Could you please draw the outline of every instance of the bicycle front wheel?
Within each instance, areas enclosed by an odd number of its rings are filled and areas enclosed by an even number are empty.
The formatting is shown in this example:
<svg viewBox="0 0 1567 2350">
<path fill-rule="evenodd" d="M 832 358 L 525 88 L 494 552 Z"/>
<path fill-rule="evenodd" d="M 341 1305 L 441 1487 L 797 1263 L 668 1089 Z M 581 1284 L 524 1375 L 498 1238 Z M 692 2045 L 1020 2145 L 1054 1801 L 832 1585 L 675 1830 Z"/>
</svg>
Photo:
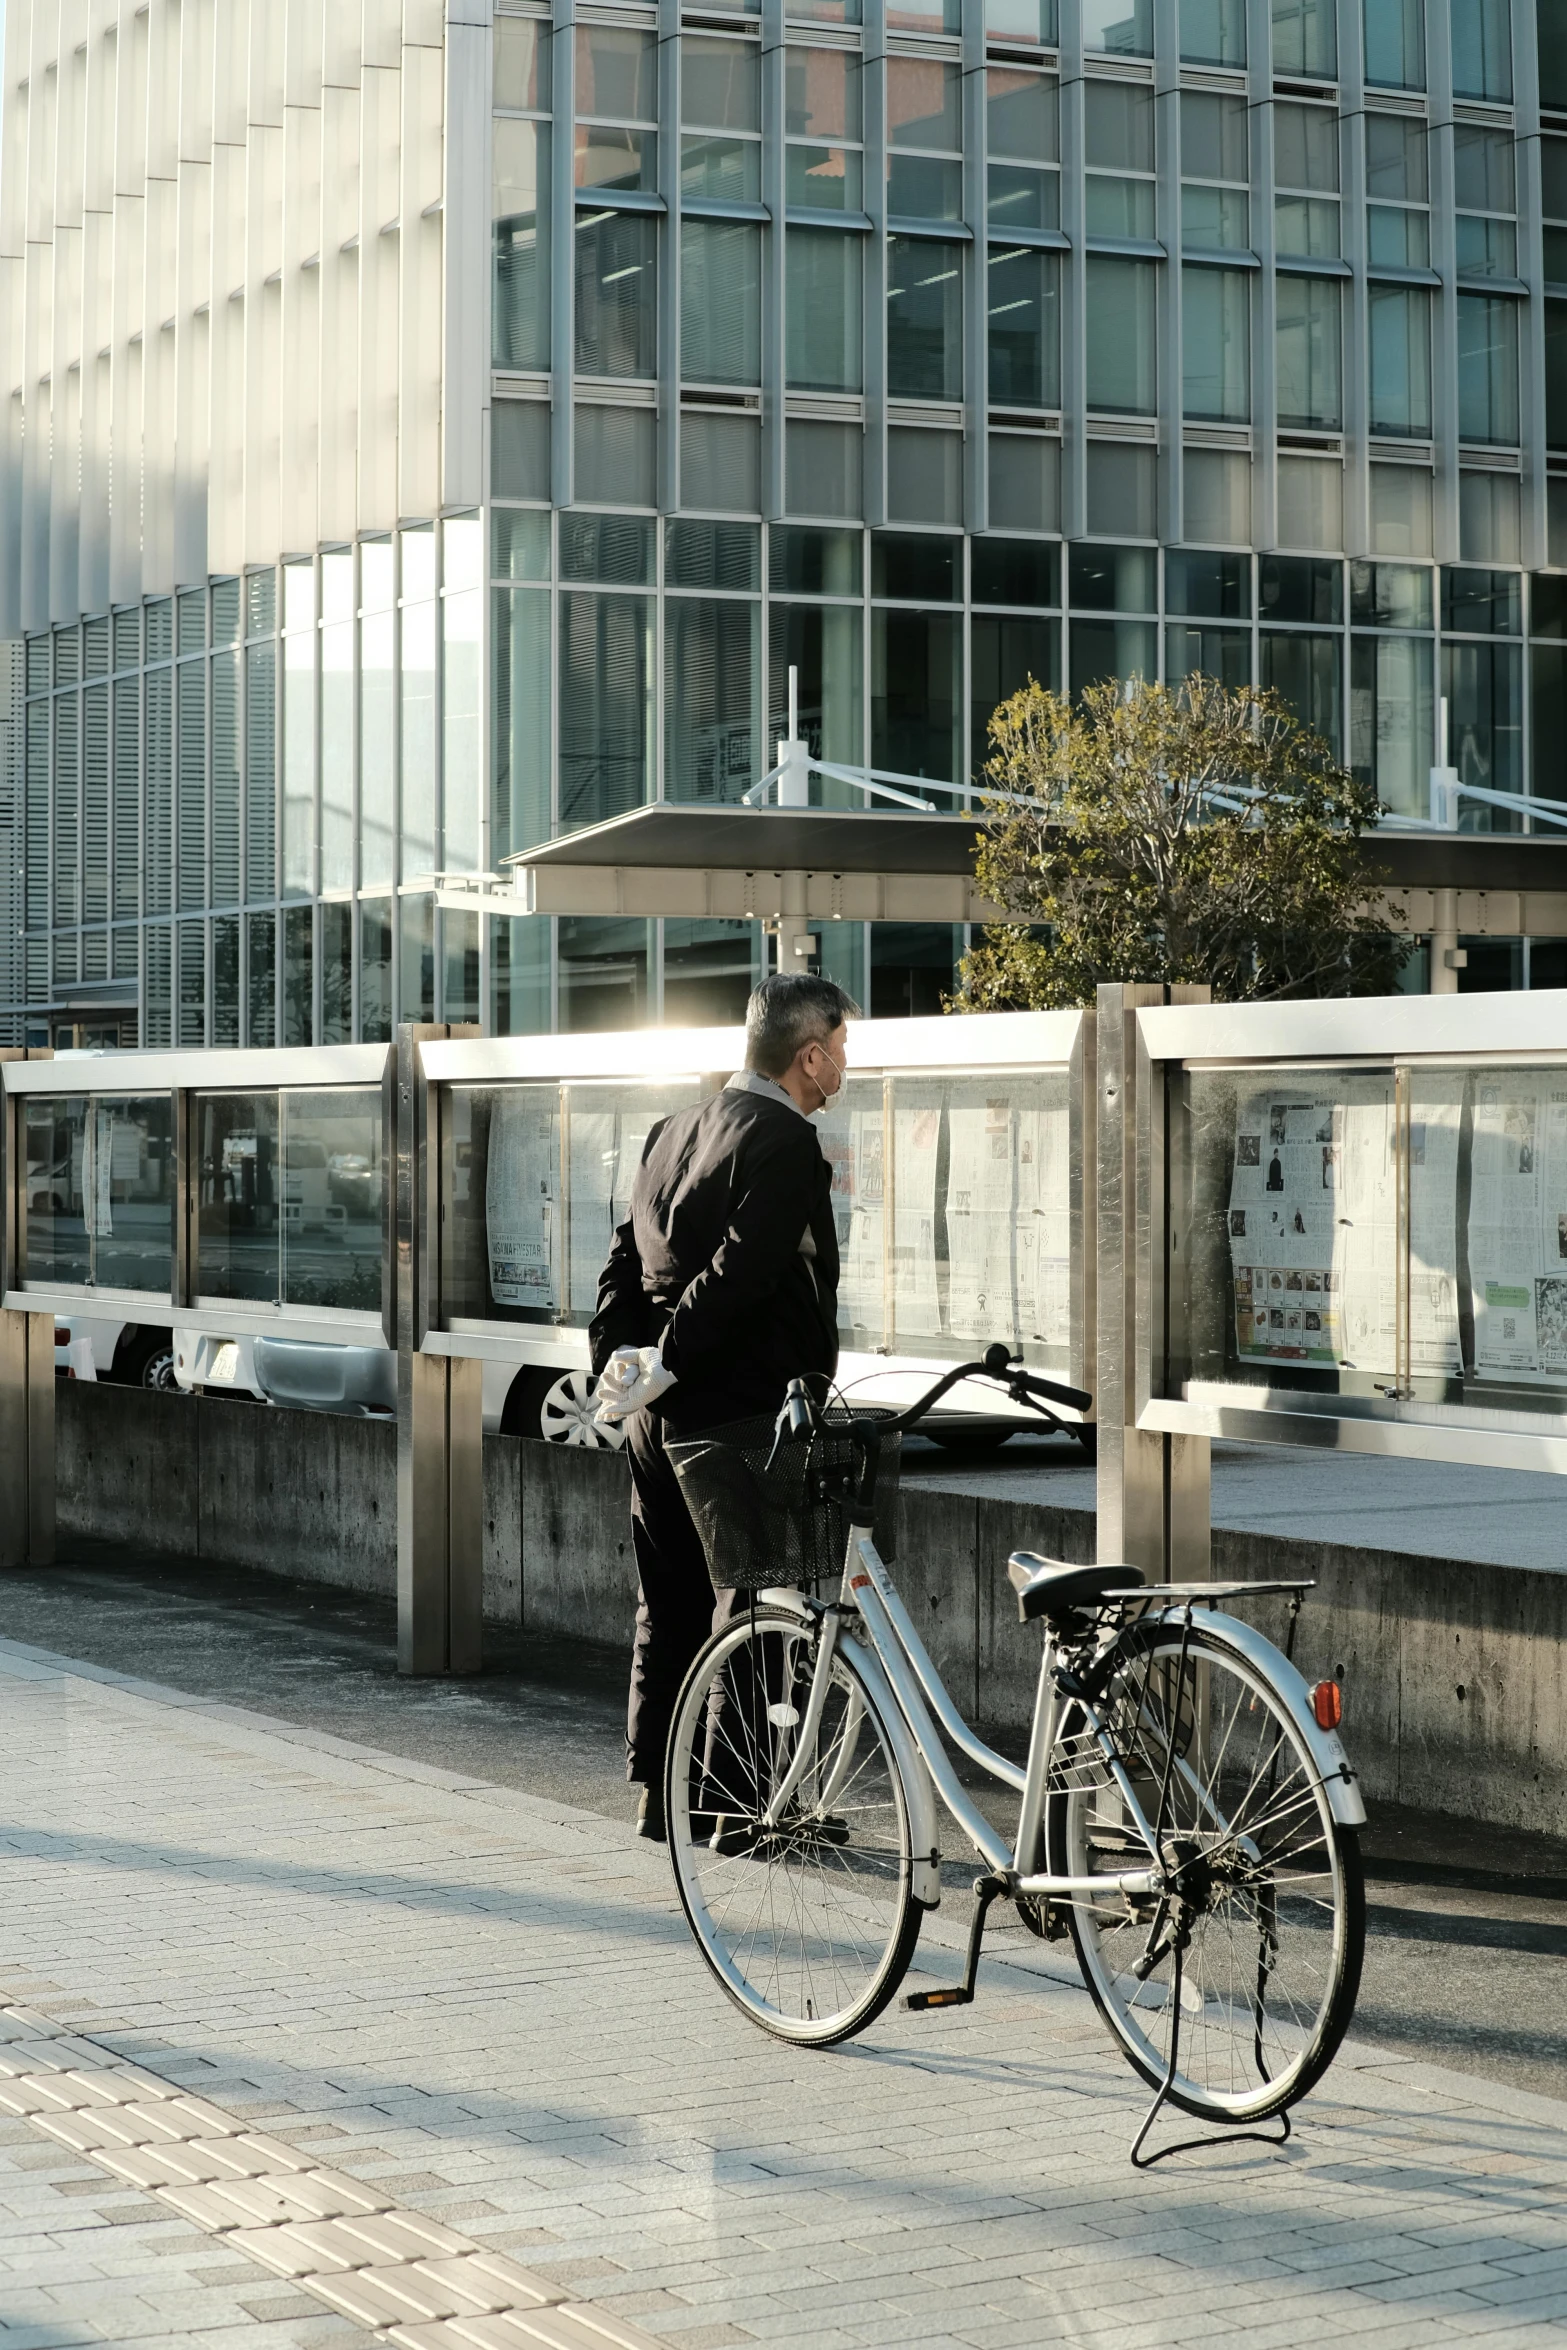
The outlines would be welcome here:
<svg viewBox="0 0 1567 2350">
<path fill-rule="evenodd" d="M 1076 1896 L 1069 1917 L 1088 1990 L 1135 2069 L 1153 2086 L 1164 2081 L 1175 2034 L 1176 2064 L 1170 2100 L 1194 2116 L 1226 2122 L 1256 2121 L 1288 2108 L 1320 2078 L 1348 2027 L 1358 1988 L 1364 1940 L 1364 1890 L 1357 1837 L 1336 1821 L 1289 1701 L 1259 1667 L 1199 1625 L 1185 1637 L 1179 1622 L 1133 1626 L 1116 1644 L 1096 1707 L 1148 1825 L 1159 1830 L 1161 1892 Z M 1046 1807 L 1052 1873 L 1109 1877 L 1149 1866 L 1149 1851 L 1102 1749 L 1078 1708 L 1065 1721 L 1056 1784 Z"/>
<path fill-rule="evenodd" d="M 897 1758 L 883 1715 L 847 1639 L 841 1639 L 831 1665 L 825 1704 L 796 1784 L 771 1828 L 765 1822 L 805 1735 L 821 1622 L 777 1608 L 759 1608 L 714 1637 L 691 1669 L 678 1704 L 669 1742 L 666 1783 L 667 1833 L 681 1902 L 703 1957 L 730 1998 L 766 2030 L 796 2043 L 830 2046 L 873 2021 L 898 1988 L 918 1939 L 921 1911 L 913 1896 L 909 1814 Z"/>
</svg>

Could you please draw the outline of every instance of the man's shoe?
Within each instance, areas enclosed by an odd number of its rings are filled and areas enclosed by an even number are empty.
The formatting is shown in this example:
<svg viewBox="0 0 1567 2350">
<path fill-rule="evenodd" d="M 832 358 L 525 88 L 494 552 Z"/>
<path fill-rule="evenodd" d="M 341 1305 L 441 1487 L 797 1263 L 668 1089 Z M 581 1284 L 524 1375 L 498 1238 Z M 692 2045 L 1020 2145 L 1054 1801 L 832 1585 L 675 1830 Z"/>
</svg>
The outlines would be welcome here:
<svg viewBox="0 0 1567 2350">
<path fill-rule="evenodd" d="M 667 1840 L 664 1798 L 662 1788 L 652 1785 L 645 1785 L 642 1790 L 637 1815 L 636 1826 L 638 1835 L 649 1840 L 662 1842 Z"/>
</svg>

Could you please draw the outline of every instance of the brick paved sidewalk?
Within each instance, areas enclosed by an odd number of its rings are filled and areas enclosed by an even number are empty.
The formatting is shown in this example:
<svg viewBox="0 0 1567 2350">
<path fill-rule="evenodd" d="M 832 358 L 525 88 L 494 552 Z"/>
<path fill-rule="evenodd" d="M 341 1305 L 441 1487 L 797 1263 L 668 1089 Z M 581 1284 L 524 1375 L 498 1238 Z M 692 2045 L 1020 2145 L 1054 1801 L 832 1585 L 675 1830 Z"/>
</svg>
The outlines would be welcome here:
<svg viewBox="0 0 1567 2350">
<path fill-rule="evenodd" d="M 723 2002 L 689 1944 L 662 1855 L 603 1818 L 0 1643 L 0 2005 L 19 2002 L 337 2172 L 522 2263 L 567 2298 L 685 2350 L 756 2340 L 790 2345 L 1159 2346 L 1231 2335 L 1258 2350 L 1332 2335 L 1373 2346 L 1567 2341 L 1567 2107 L 1363 2049 L 1345 2052 L 1282 2154 L 1233 2145 L 1138 2176 L 1125 2160 L 1144 2096 L 1055 1954 L 1008 1941 L 971 2011 L 914 2019 L 895 2009 L 858 2043 L 827 2055 L 793 2052 L 762 2037 Z M 0 2350 L 92 2342 L 325 2346 L 373 2339 L 155 2201 L 128 2191 L 19 2121 L 0 2121 Z M 927 1927 L 926 1953 L 943 1974 L 964 1922 L 953 1913 Z"/>
</svg>

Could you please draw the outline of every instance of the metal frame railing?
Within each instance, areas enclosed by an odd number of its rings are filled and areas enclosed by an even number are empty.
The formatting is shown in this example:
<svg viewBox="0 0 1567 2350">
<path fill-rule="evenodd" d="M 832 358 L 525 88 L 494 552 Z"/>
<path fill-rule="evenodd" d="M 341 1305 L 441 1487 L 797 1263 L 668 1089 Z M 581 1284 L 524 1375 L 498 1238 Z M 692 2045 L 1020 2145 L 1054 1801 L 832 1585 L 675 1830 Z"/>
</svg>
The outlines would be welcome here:
<svg viewBox="0 0 1567 2350">
<path fill-rule="evenodd" d="M 850 1075 L 880 1106 L 882 1291 L 894 1309 L 845 1370 L 911 1383 L 975 1350 L 966 1327 L 899 1333 L 899 1089 L 941 1078 L 962 1106 L 993 1110 L 996 1148 L 1021 1153 L 1027 1081 L 1048 1072 L 1065 1089 L 1070 1276 L 1054 1359 L 1070 1381 L 1097 1393 L 1099 1550 L 1169 1576 L 1201 1573 L 1208 1562 L 1212 1439 L 1388 1454 L 1567 1472 L 1567 997 L 1549 994 L 1214 1006 L 1197 989 L 1103 987 L 1095 1012 L 857 1023 Z M 483 1364 L 585 1365 L 587 1313 L 566 1282 L 527 1321 L 472 1309 L 442 1271 L 460 1212 L 490 1238 L 470 1165 L 466 1201 L 455 1196 L 452 1136 L 466 1096 L 539 1088 L 559 1167 L 555 1263 L 570 1269 L 572 1126 L 583 1099 L 678 1085 L 693 1099 L 741 1062 L 741 1032 L 728 1029 L 490 1040 L 447 1028 L 405 1027 L 393 1046 L 300 1053 L 143 1054 L 48 1062 L 14 1055 L 0 1063 L 4 1281 L 0 1328 L 0 1560 L 47 1557 L 52 1528 L 53 1315 L 81 1309 L 87 1290 L 17 1284 L 28 1192 L 20 1118 L 36 1096 L 168 1093 L 176 1111 L 175 1268 L 167 1299 L 135 1301 L 145 1319 L 197 1321 L 192 1119 L 215 1092 L 380 1084 L 384 1209 L 383 1305 L 380 1317 L 268 1307 L 266 1327 L 393 1346 L 397 1355 L 399 1663 L 411 1672 L 473 1671 L 480 1660 Z M 1236 1255 L 1240 1100 L 1256 1105 L 1271 1086 L 1317 1106 L 1324 1184 L 1342 1184 L 1333 1104 L 1359 1104 L 1381 1169 L 1356 1277 L 1376 1305 L 1375 1346 L 1356 1363 L 1343 1347 L 1240 1344 L 1261 1309 L 1236 1284 L 1260 1269 L 1256 1247 Z M 1524 1381 L 1497 1376 L 1460 1312 L 1477 1209 L 1476 1135 L 1506 1135 L 1504 1110 L 1474 1109 L 1485 1071 L 1488 1100 L 1517 1076 L 1513 1172 L 1538 1202 L 1559 1175 L 1561 1276 L 1542 1268 L 1562 1364 L 1540 1360 Z M 1442 1280 L 1460 1336 L 1422 1354 L 1421 1317 Z M 1348 1294 L 1333 1277 L 1336 1222 L 1314 1279 L 1318 1328 Z M 1561 1116 L 1546 1133 L 1539 1110 L 1561 1072 Z M 1454 1232 L 1450 1267 L 1429 1235 Z"/>
</svg>

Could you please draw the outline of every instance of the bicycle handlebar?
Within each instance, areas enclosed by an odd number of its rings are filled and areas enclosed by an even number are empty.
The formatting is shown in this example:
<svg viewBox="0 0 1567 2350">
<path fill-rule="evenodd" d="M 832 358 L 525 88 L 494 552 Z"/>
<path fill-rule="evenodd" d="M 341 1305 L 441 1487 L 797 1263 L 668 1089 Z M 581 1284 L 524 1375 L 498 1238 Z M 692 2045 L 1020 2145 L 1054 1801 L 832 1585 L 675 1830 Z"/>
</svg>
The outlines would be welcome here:
<svg viewBox="0 0 1567 2350">
<path fill-rule="evenodd" d="M 997 1384 L 1016 1402 L 1028 1405 L 1050 1420 L 1056 1417 L 1049 1407 L 1057 1404 L 1081 1414 L 1092 1408 L 1091 1394 L 1048 1379 L 1013 1361 L 1005 1345 L 993 1343 L 982 1360 L 953 1367 L 904 1413 L 874 1423 L 880 1436 L 907 1433 L 954 1387 L 969 1378 L 982 1378 Z M 803 1381 L 792 1381 L 780 1419 L 788 1418 L 790 1434 L 804 1439 L 814 1432 L 818 1411 Z"/>
</svg>

